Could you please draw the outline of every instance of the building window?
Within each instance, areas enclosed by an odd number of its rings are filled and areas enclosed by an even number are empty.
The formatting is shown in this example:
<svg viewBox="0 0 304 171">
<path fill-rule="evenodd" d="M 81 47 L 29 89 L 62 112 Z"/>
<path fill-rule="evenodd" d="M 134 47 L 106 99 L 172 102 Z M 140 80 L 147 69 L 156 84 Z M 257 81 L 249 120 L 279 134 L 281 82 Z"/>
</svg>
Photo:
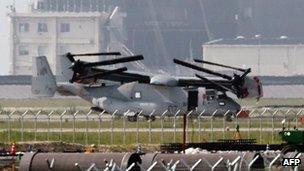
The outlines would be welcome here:
<svg viewBox="0 0 304 171">
<path fill-rule="evenodd" d="M 19 32 L 24 33 L 25 32 L 29 32 L 29 24 L 27 23 L 19 23 Z"/>
<path fill-rule="evenodd" d="M 141 92 L 135 92 L 135 97 L 136 99 L 140 99 L 141 97 Z"/>
<path fill-rule="evenodd" d="M 20 56 L 24 56 L 29 55 L 29 51 L 28 46 L 21 45 L 23 46 L 19 46 L 19 54 Z"/>
<path fill-rule="evenodd" d="M 70 24 L 68 23 L 61 23 L 60 26 L 60 32 L 64 33 L 69 32 L 70 32 Z"/>
<path fill-rule="evenodd" d="M 47 23 L 38 23 L 38 31 L 39 33 L 44 32 L 48 32 Z"/>
<path fill-rule="evenodd" d="M 38 46 L 38 56 L 47 56 L 48 54 L 48 46 L 43 45 L 39 45 L 41 46 Z"/>
</svg>

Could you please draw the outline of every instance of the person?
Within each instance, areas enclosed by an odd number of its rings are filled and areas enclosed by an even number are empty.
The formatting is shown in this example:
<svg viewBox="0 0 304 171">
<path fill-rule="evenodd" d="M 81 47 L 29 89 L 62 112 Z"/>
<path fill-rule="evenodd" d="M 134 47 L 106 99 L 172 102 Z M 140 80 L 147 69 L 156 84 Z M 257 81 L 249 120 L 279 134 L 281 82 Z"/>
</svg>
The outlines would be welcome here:
<svg viewBox="0 0 304 171">
<path fill-rule="evenodd" d="M 33 145 L 31 144 L 30 143 L 27 149 L 27 153 L 28 152 L 32 153 L 33 151 Z"/>
<path fill-rule="evenodd" d="M 10 155 L 16 155 L 17 150 L 15 142 L 13 142 L 10 150 Z"/>
<path fill-rule="evenodd" d="M 234 140 L 240 141 L 242 139 L 241 136 L 239 129 L 240 128 L 239 124 L 237 124 L 236 129 L 236 131 L 233 137 Z"/>
</svg>

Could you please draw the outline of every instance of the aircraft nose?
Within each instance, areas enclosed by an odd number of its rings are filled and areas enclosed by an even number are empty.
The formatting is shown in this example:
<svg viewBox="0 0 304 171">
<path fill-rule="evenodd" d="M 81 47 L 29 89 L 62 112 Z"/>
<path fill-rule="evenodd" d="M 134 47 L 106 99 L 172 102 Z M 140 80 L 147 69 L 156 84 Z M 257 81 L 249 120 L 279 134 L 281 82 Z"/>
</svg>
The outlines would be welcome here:
<svg viewBox="0 0 304 171">
<path fill-rule="evenodd" d="M 238 113 L 241 109 L 240 103 L 239 105 L 237 102 L 233 101 L 232 103 L 231 101 L 230 109 L 234 111 L 236 112 L 234 113 Z"/>
</svg>

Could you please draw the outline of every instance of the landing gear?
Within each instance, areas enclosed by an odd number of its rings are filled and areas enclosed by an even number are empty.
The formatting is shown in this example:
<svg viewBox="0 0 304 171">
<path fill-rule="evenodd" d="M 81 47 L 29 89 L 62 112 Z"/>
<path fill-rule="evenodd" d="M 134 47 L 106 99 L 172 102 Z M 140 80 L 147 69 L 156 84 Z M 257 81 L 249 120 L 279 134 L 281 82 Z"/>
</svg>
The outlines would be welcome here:
<svg viewBox="0 0 304 171">
<path fill-rule="evenodd" d="M 129 116 L 127 116 L 128 121 L 132 122 L 136 122 L 138 119 L 138 114 L 140 113 L 136 113 L 136 114 Z M 147 121 L 155 121 L 156 117 L 152 115 L 153 116 L 144 115 L 140 115 L 143 116 L 144 116 Z"/>
<path fill-rule="evenodd" d="M 155 121 L 156 117 L 154 116 L 145 116 L 147 115 L 144 116 L 147 121 Z"/>
<path fill-rule="evenodd" d="M 225 120 L 228 122 L 232 122 L 232 118 L 233 114 L 232 113 L 228 113 L 225 117 Z"/>
<path fill-rule="evenodd" d="M 95 106 L 96 107 L 91 107 L 90 109 L 97 112 L 103 112 L 104 110 L 100 108 Z"/>
<path fill-rule="evenodd" d="M 137 120 L 137 115 L 139 114 L 137 114 L 133 116 L 127 116 L 128 121 L 132 122 L 136 122 Z"/>
</svg>

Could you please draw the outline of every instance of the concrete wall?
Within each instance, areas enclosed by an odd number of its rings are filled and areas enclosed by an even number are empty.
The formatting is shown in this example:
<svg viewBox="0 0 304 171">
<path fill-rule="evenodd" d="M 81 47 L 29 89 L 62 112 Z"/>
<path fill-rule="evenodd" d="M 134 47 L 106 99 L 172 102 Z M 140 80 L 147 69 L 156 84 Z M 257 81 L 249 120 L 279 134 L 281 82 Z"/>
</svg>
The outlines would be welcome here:
<svg viewBox="0 0 304 171">
<path fill-rule="evenodd" d="M 224 64 L 234 66 L 245 68 L 252 68 L 252 72 L 251 75 L 276 76 L 285 76 L 300 75 L 304 75 L 304 69 L 303 65 L 304 59 L 304 45 L 203 45 L 203 51 L 205 60 Z M 208 66 L 206 65 L 209 68 L 220 70 L 226 70 L 221 68 Z"/>
<path fill-rule="evenodd" d="M 59 74 L 60 72 L 60 55 L 70 51 L 74 53 L 92 52 L 96 52 L 100 51 L 101 44 L 100 35 L 100 21 L 102 17 L 100 13 L 87 13 L 83 15 L 80 13 L 73 13 L 57 15 L 54 13 L 50 14 L 46 13 L 39 13 L 19 14 L 13 13 L 15 14 L 10 14 L 12 31 L 11 29 L 11 46 L 12 74 L 21 75 L 31 75 L 32 71 L 31 72 L 32 58 L 34 56 L 43 55 L 47 56 L 52 69 L 54 73 Z M 61 32 L 60 28 L 62 23 L 68 23 L 70 26 L 70 32 Z M 47 26 L 47 32 L 38 32 L 38 23 L 45 23 Z M 29 28 L 28 32 L 20 32 L 20 23 L 25 23 L 29 24 Z M 27 48 L 29 53 L 25 55 L 20 55 L 19 50 L 22 46 Z M 87 60 L 96 60 L 97 58 L 90 58 Z M 38 54 L 39 48 L 42 53 Z"/>
</svg>

